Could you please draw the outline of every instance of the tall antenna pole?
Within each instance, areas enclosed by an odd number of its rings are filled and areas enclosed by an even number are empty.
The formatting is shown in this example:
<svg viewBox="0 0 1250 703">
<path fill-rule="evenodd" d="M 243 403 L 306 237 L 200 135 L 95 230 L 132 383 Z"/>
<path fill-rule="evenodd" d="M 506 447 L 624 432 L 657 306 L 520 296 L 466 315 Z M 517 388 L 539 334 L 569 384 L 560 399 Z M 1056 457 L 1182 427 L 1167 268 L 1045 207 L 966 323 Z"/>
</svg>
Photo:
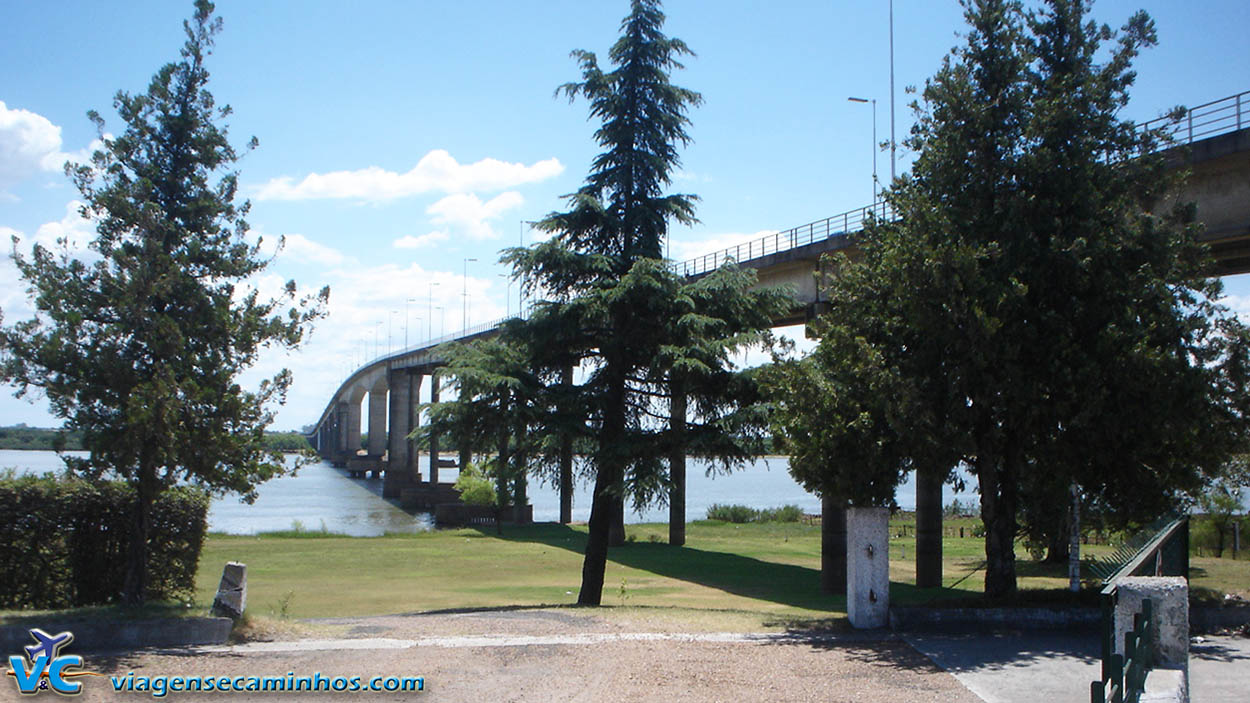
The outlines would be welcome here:
<svg viewBox="0 0 1250 703">
<path fill-rule="evenodd" d="M 894 65 L 893 0 L 889 1 L 889 37 L 890 59 L 890 109 L 891 183 L 896 179 L 895 162 L 895 100 Z"/>
</svg>

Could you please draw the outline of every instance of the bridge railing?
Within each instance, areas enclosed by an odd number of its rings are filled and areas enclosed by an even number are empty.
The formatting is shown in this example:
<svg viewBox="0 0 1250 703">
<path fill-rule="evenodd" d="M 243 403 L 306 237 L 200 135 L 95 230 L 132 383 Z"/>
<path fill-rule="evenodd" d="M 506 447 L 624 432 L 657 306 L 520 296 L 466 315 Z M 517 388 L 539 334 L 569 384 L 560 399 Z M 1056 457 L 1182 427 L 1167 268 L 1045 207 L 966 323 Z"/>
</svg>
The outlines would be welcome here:
<svg viewBox="0 0 1250 703">
<path fill-rule="evenodd" d="M 891 214 L 886 203 L 880 202 L 873 205 L 854 209 L 837 215 L 673 264 L 672 269 L 685 275 L 699 275 L 713 270 L 728 260 L 742 262 L 805 245 L 820 240 L 854 233 L 861 230 L 870 212 L 881 219 Z M 1164 128 L 1166 133 L 1181 144 L 1190 144 L 1197 140 L 1250 127 L 1250 90 L 1186 109 L 1184 117 L 1177 121 L 1168 115 L 1141 123 L 1140 129 Z"/>
<path fill-rule="evenodd" d="M 872 205 L 853 209 L 842 213 L 701 256 L 671 264 L 671 270 L 686 276 L 700 275 L 714 270 L 729 260 L 741 262 L 800 247 L 811 243 L 845 235 L 860 231 L 871 216 L 884 219 L 891 215 L 891 209 L 882 201 Z"/>
<path fill-rule="evenodd" d="M 1192 144 L 1194 141 L 1250 127 L 1250 90 L 1186 109 L 1184 116 L 1173 124 L 1173 117 L 1168 116 L 1157 118 L 1140 124 L 1141 129 L 1154 129 L 1163 128 L 1165 132 L 1180 144 Z"/>
</svg>

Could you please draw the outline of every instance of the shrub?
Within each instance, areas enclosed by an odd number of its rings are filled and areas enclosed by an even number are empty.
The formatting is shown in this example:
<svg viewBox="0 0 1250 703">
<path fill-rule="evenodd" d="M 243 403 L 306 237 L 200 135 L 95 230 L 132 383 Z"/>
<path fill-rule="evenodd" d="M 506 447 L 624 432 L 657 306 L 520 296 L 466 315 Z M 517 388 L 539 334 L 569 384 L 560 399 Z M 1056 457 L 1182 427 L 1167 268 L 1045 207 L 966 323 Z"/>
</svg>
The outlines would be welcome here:
<svg viewBox="0 0 1250 703">
<path fill-rule="evenodd" d="M 16 479 L 10 474 L 0 478 L 0 608 L 59 608 L 110 603 L 118 599 L 123 585 L 134 498 L 133 488 L 123 482 L 24 476 Z M 208 496 L 202 489 L 178 487 L 163 492 L 153 505 L 148 558 L 149 597 L 160 601 L 188 597 L 194 592 L 194 579 L 207 524 Z"/>
<path fill-rule="evenodd" d="M 788 505 L 776 508 L 757 510 L 744 505 L 730 505 L 712 504 L 707 511 L 707 519 L 734 523 L 759 522 L 799 522 L 803 516 L 802 510 L 796 505 Z"/>
<path fill-rule="evenodd" d="M 483 470 L 478 465 L 470 463 L 461 470 L 454 486 L 460 493 L 462 501 L 467 505 L 492 506 L 496 505 L 496 490 Z"/>
</svg>

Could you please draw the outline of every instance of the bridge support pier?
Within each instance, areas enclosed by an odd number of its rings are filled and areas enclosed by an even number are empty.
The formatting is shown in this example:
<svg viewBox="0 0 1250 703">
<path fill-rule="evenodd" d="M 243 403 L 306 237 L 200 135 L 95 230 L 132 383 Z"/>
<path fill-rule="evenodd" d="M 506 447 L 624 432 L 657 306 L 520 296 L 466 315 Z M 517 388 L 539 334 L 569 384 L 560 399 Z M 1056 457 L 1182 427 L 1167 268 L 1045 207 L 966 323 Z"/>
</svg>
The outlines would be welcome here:
<svg viewBox="0 0 1250 703">
<path fill-rule="evenodd" d="M 389 394 L 388 461 L 383 489 L 384 497 L 399 498 L 403 488 L 415 482 L 415 458 L 411 450 L 413 443 L 406 437 L 414 428 L 414 402 L 420 386 L 420 375 L 411 374 L 407 369 L 389 370 L 387 380 Z"/>
<path fill-rule="evenodd" d="M 387 380 L 385 376 L 376 382 L 369 392 L 369 409 L 368 416 L 369 422 L 368 445 L 367 450 L 369 455 L 373 457 L 379 457 L 386 452 L 388 430 L 386 426 L 387 420 Z"/>
<path fill-rule="evenodd" d="M 362 422 L 360 398 L 348 402 L 346 410 L 346 445 L 345 450 L 348 457 L 355 457 L 361 446 Z"/>
<path fill-rule="evenodd" d="M 335 451 L 338 457 L 341 457 L 347 453 L 348 443 L 348 422 L 349 404 L 345 401 L 339 401 L 336 406 L 335 421 L 336 426 L 335 437 Z"/>
</svg>

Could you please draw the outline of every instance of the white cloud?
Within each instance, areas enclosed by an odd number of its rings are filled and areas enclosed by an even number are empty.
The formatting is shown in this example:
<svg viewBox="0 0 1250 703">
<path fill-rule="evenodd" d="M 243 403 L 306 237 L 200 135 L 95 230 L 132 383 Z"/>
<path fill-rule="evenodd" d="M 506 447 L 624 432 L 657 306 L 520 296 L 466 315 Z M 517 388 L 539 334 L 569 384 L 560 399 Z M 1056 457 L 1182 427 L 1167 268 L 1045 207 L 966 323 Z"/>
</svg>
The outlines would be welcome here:
<svg viewBox="0 0 1250 703">
<path fill-rule="evenodd" d="M 433 150 L 428 153 L 407 173 L 398 173 L 373 166 L 359 170 L 309 174 L 297 183 L 290 177 L 276 178 L 261 186 L 256 195 L 256 200 L 291 200 L 340 198 L 370 201 L 384 201 L 428 192 L 461 193 L 473 191 L 493 191 L 548 179 L 560 174 L 565 168 L 555 157 L 527 165 L 520 163 L 510 163 L 488 158 L 466 165 L 461 164 L 445 150 Z"/>
<path fill-rule="evenodd" d="M 776 230 L 763 230 L 753 233 L 728 233 L 712 235 L 695 241 L 672 240 L 669 257 L 676 261 L 681 261 L 741 246 L 740 252 L 730 252 L 737 258 L 745 260 L 759 256 L 763 249 L 758 241 L 776 233 Z M 754 246 L 749 246 L 754 242 Z"/>
<path fill-rule="evenodd" d="M 392 244 L 395 248 L 406 249 L 418 249 L 433 246 L 439 242 L 448 240 L 449 236 L 447 232 L 443 231 L 433 231 L 419 236 L 407 235 L 396 240 Z"/>
<path fill-rule="evenodd" d="M 45 223 L 38 228 L 32 240 L 32 244 L 38 244 L 54 252 L 61 252 L 62 240 L 69 253 L 80 258 L 92 259 L 96 256 L 88 250 L 88 245 L 96 235 L 92 221 L 81 217 L 80 210 L 84 204 L 79 201 L 70 201 L 65 207 L 65 215 L 58 221 Z"/>
<path fill-rule="evenodd" d="M 32 175 L 42 171 L 59 171 L 66 160 L 74 160 L 77 156 L 62 152 L 61 128 L 39 114 L 22 109 L 10 109 L 0 100 L 0 189 L 9 187 Z"/>
<path fill-rule="evenodd" d="M 284 235 L 285 245 L 282 254 L 300 262 L 321 264 L 328 266 L 338 266 L 347 262 L 348 258 L 343 253 L 332 247 L 311 240 L 302 234 L 291 233 Z"/>
<path fill-rule="evenodd" d="M 515 191 L 507 191 L 484 203 L 474 193 L 458 193 L 446 196 L 428 207 L 426 211 L 435 224 L 450 226 L 474 240 L 497 239 L 499 235 L 488 222 L 497 219 L 506 211 L 520 206 L 524 201 L 523 197 Z"/>
</svg>

